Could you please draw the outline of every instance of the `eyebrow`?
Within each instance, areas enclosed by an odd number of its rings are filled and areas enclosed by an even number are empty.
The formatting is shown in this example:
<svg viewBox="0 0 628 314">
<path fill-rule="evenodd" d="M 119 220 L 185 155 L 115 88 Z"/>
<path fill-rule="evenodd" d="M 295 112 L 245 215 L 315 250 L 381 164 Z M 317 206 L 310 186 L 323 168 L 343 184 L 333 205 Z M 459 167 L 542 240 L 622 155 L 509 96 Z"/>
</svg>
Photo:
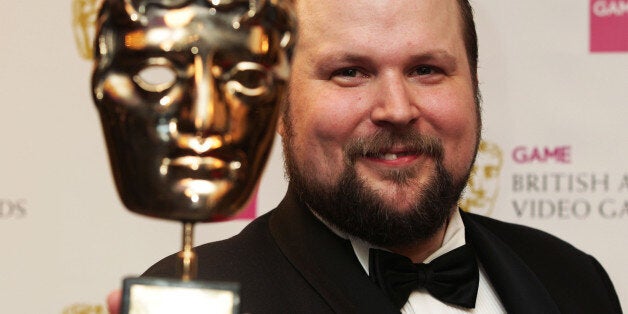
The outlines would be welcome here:
<svg viewBox="0 0 628 314">
<path fill-rule="evenodd" d="M 446 65 L 450 71 L 455 71 L 458 67 L 458 59 L 446 50 L 438 49 L 430 50 L 413 55 L 409 58 L 412 64 L 427 63 L 433 63 L 435 62 L 441 65 Z"/>
<path fill-rule="evenodd" d="M 452 70 L 458 69 L 458 60 L 452 54 L 445 50 L 441 49 L 435 49 L 418 52 L 410 55 L 404 62 L 411 65 L 415 65 L 425 63 L 432 63 L 436 62 L 442 65 L 447 65 Z M 346 63 L 350 64 L 357 63 L 355 64 L 374 65 L 375 62 L 373 58 L 367 54 L 358 54 L 351 52 L 340 52 L 338 53 L 331 52 L 327 53 L 318 54 L 319 57 L 312 60 L 314 64 L 324 65 L 333 65 Z"/>
<path fill-rule="evenodd" d="M 326 65 L 325 64 L 359 63 L 357 64 L 369 64 L 373 63 L 370 57 L 364 55 L 352 53 L 344 53 L 342 52 L 338 53 L 333 52 L 327 53 L 318 54 L 317 57 L 313 58 L 314 63 Z"/>
</svg>

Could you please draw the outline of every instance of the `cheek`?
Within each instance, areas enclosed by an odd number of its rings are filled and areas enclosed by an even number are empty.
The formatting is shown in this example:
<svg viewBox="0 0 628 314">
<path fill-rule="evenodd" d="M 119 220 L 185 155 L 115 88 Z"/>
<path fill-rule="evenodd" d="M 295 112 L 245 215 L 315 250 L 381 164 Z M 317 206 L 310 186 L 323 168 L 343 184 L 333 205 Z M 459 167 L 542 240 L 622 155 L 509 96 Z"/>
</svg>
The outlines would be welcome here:
<svg viewBox="0 0 628 314">
<path fill-rule="evenodd" d="M 324 114 L 319 114 L 317 119 L 312 121 L 312 129 L 315 133 L 314 134 L 318 140 L 329 145 L 343 145 L 346 139 L 350 137 L 355 123 L 353 119 L 350 118 L 344 110 L 340 110 L 337 108 L 326 108 Z"/>
<path fill-rule="evenodd" d="M 360 96 L 349 95 L 313 83 L 304 88 L 292 91 L 291 96 L 290 111 L 294 133 L 293 143 L 301 169 L 317 169 L 312 175 L 327 183 L 333 183 L 344 168 L 343 153 L 343 148 L 346 142 L 352 137 L 363 118 L 359 111 Z"/>
<path fill-rule="evenodd" d="M 475 129 L 477 125 L 476 110 L 477 110 L 472 90 L 468 87 L 457 85 L 451 87 L 434 90 L 432 94 L 427 98 L 424 114 L 427 119 L 431 120 L 433 125 L 442 132 L 453 136 L 460 135 L 471 129 Z"/>
<path fill-rule="evenodd" d="M 302 141 L 305 145 L 301 150 L 306 154 L 306 158 L 322 166 L 327 165 L 332 166 L 336 166 L 336 159 L 342 158 L 342 148 L 346 137 L 347 129 L 341 118 L 342 110 L 331 106 L 309 103 L 312 104 L 301 118 L 296 119 L 299 126 L 295 126 L 300 134 Z"/>
<path fill-rule="evenodd" d="M 299 97 L 293 97 L 291 103 L 294 119 L 299 126 L 295 125 L 295 129 L 301 129 L 322 144 L 335 146 L 344 144 L 364 118 L 360 111 L 363 103 L 363 96 L 357 93 L 333 86 L 328 81 L 321 81 L 311 80 L 306 84 L 302 84 L 303 88 L 292 93 L 293 96 L 297 95 Z"/>
<path fill-rule="evenodd" d="M 426 120 L 430 121 L 430 125 L 437 136 L 441 138 L 445 147 L 445 164 L 458 175 L 467 170 L 470 164 L 473 159 L 478 132 L 477 108 L 474 99 L 473 93 L 470 90 L 464 93 L 457 92 L 443 91 L 435 97 L 432 97 L 433 101 L 424 110 L 424 116 Z"/>
<path fill-rule="evenodd" d="M 321 89 L 316 100 L 312 102 L 312 116 L 316 116 L 315 127 L 320 138 L 331 142 L 344 142 L 350 137 L 355 136 L 361 124 L 368 120 L 368 96 L 359 91 L 339 88 L 333 88 Z"/>
</svg>

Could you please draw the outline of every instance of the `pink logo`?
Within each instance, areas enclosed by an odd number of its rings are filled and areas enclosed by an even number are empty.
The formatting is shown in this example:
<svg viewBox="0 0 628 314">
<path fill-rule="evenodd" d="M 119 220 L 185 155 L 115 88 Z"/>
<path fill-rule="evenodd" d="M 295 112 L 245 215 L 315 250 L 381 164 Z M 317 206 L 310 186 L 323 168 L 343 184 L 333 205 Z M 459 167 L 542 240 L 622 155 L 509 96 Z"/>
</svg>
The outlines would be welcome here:
<svg viewBox="0 0 628 314">
<path fill-rule="evenodd" d="M 238 220 L 254 220 L 257 216 L 257 188 L 253 194 L 247 206 L 235 215 L 231 217 L 215 217 L 215 220 L 211 220 L 215 222 Z"/>
<path fill-rule="evenodd" d="M 571 146 L 542 147 L 538 147 L 516 146 L 512 152 L 512 157 L 515 162 L 521 164 L 538 162 L 539 163 L 544 163 L 553 162 L 561 164 L 567 164 L 571 163 Z"/>
<path fill-rule="evenodd" d="M 590 0 L 591 7 L 590 10 L 590 48 L 591 52 L 615 52 L 628 51 L 628 0 Z"/>
<path fill-rule="evenodd" d="M 256 218 L 257 200 L 257 192 L 255 192 L 255 193 L 252 197 L 248 205 L 248 206 L 235 216 L 234 215 L 233 219 L 241 220 L 242 219 L 247 220 L 251 220 L 255 218 Z"/>
</svg>

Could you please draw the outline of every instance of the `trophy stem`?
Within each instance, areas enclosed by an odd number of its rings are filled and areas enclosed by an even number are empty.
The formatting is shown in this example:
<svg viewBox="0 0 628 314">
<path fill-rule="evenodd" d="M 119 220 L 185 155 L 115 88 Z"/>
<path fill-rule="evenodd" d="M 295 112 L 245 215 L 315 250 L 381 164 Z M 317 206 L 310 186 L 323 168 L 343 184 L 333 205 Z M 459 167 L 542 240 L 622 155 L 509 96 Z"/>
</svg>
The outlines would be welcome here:
<svg viewBox="0 0 628 314">
<path fill-rule="evenodd" d="M 194 222 L 184 222 L 183 225 L 182 250 L 178 255 L 181 260 L 181 264 L 182 268 L 181 272 L 183 281 L 189 281 L 195 279 L 197 272 L 197 258 L 193 248 L 194 226 Z"/>
</svg>

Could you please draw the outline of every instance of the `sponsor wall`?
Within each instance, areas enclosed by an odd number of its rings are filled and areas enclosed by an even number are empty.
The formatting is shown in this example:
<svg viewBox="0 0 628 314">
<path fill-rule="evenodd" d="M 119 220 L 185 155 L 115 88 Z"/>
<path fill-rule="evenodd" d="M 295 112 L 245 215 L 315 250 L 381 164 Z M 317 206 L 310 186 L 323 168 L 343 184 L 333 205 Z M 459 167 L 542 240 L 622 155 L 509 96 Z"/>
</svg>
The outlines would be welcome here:
<svg viewBox="0 0 628 314">
<path fill-rule="evenodd" d="M 628 244 L 628 135 L 626 124 L 628 113 L 628 0 L 582 0 L 520 1 L 474 0 L 480 44 L 480 81 L 483 94 L 484 144 L 462 205 L 469 210 L 501 219 L 542 229 L 565 239 L 599 259 L 614 281 L 624 308 L 628 308 L 628 278 L 624 270 L 628 257 L 625 248 Z M 178 249 L 180 228 L 177 223 L 144 218 L 126 211 L 118 200 L 109 171 L 102 135 L 89 90 L 90 62 L 80 57 L 85 41 L 89 39 L 95 0 L 68 1 L 5 1 L 0 4 L 0 85 L 0 118 L 0 246 L 4 254 L 0 264 L 0 311 L 8 313 L 79 313 L 81 304 L 93 313 L 105 312 L 100 308 L 108 291 L 120 285 L 121 277 L 140 273 L 157 259 Z M 257 202 L 257 214 L 263 213 L 278 203 L 286 188 L 279 145 L 275 145 L 271 161 L 261 182 Z M 245 218 L 233 221 L 199 226 L 197 236 L 198 243 L 227 237 L 237 232 L 248 222 Z"/>
</svg>

